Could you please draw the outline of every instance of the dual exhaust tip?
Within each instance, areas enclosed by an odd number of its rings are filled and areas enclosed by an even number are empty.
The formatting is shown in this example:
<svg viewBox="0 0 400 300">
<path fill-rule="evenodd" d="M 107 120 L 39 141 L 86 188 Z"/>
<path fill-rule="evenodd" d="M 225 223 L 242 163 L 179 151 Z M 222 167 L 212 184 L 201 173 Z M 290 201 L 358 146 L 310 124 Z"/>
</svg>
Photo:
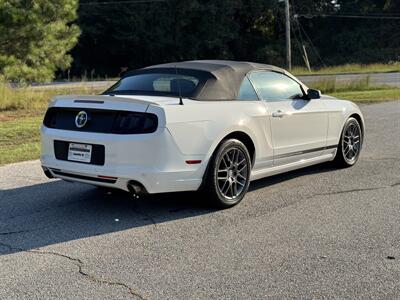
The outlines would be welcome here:
<svg viewBox="0 0 400 300">
<path fill-rule="evenodd" d="M 147 193 L 146 190 L 143 185 L 135 181 L 132 181 L 132 180 L 128 182 L 127 187 L 129 191 L 132 195 L 139 195 Z M 48 168 L 42 166 L 43 171 L 46 177 L 50 178 L 50 179 L 54 178 L 54 177 Z"/>
</svg>

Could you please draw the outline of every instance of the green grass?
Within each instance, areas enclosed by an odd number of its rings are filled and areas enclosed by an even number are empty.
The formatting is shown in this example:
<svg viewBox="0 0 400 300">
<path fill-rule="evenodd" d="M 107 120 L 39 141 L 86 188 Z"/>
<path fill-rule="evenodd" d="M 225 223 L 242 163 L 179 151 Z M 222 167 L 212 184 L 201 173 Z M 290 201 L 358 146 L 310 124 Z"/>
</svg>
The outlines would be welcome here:
<svg viewBox="0 0 400 300">
<path fill-rule="evenodd" d="M 104 89 L 85 87 L 55 88 L 44 88 L 24 87 L 16 89 L 10 87 L 9 84 L 0 82 L 0 112 L 16 110 L 44 111 L 53 96 L 65 94 L 97 94 L 103 91 Z"/>
<path fill-rule="evenodd" d="M 350 91 L 331 93 L 331 95 L 340 99 L 344 99 L 349 100 L 360 103 L 370 103 L 374 102 L 383 101 L 400 100 L 400 89 L 379 89 L 375 90 L 371 89 L 372 90 L 360 91 Z"/>
<path fill-rule="evenodd" d="M 4 120 L 0 121 L 0 165 L 21 161 L 30 160 L 39 158 L 40 150 L 40 140 L 39 127 L 42 120 L 42 116 L 20 116 L 20 117 L 5 121 Z"/>
<path fill-rule="evenodd" d="M 307 68 L 301 67 L 295 67 L 291 70 L 294 75 L 311 75 L 315 74 L 322 75 L 340 74 L 359 73 L 363 74 L 374 73 L 399 72 L 400 72 L 400 62 L 394 62 L 389 64 L 370 64 L 366 65 L 360 64 L 348 64 L 336 66 L 327 67 L 318 69 L 312 69 L 311 73 Z"/>
<path fill-rule="evenodd" d="M 367 77 L 357 80 L 355 80 L 342 83 L 338 83 L 335 78 L 323 79 L 314 83 L 309 86 L 315 89 L 321 90 L 323 94 L 326 94 L 342 99 L 350 100 L 356 102 L 364 102 L 362 103 L 373 102 L 395 100 L 400 100 L 400 89 L 391 86 L 379 85 L 375 85 L 371 84 L 369 76 L 365 76 Z"/>
<path fill-rule="evenodd" d="M 40 140 L 39 127 L 42 121 L 49 102 L 53 96 L 64 94 L 96 94 L 101 93 L 102 89 L 86 87 L 57 89 L 51 88 L 41 88 L 39 89 L 27 87 L 16 89 L 10 88 L 8 84 L 0 83 L 0 165 L 27 160 L 38 159 L 40 154 Z"/>
<path fill-rule="evenodd" d="M 336 77 L 324 78 L 317 81 L 309 84 L 309 87 L 320 90 L 325 94 L 329 93 L 346 92 L 364 91 L 373 90 L 378 90 L 393 89 L 393 86 L 377 85 L 371 84 L 370 76 L 368 75 L 359 79 L 342 82 L 337 82 Z"/>
</svg>

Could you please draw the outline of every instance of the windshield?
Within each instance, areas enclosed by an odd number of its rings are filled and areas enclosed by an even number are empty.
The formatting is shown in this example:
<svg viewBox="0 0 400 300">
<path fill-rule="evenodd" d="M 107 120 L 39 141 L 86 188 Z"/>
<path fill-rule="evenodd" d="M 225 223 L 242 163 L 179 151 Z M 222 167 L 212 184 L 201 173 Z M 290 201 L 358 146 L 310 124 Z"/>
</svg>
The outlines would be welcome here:
<svg viewBox="0 0 400 300">
<path fill-rule="evenodd" d="M 177 96 L 179 95 L 179 89 L 183 97 L 192 97 L 204 80 L 200 76 L 181 74 L 172 74 L 167 72 L 147 73 L 141 73 L 128 75 L 120 80 L 103 94 L 123 94 L 146 95 Z"/>
</svg>

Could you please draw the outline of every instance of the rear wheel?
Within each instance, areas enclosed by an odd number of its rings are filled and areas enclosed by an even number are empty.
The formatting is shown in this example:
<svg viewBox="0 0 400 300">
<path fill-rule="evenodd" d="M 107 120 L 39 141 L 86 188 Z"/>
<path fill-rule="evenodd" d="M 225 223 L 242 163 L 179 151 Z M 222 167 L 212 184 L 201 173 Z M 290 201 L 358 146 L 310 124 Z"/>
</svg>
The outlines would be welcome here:
<svg viewBox="0 0 400 300">
<path fill-rule="evenodd" d="M 222 143 L 212 158 L 207 173 L 203 190 L 209 199 L 215 205 L 222 208 L 226 208 L 231 207 L 239 203 L 244 197 L 248 189 L 250 181 L 251 165 L 251 161 L 249 153 L 244 144 L 238 140 L 234 139 L 230 139 L 222 142 Z"/>
<path fill-rule="evenodd" d="M 362 148 L 363 136 L 360 124 L 355 118 L 351 117 L 346 122 L 343 128 L 335 159 L 336 164 L 342 167 L 348 167 L 352 166 L 357 162 Z"/>
</svg>

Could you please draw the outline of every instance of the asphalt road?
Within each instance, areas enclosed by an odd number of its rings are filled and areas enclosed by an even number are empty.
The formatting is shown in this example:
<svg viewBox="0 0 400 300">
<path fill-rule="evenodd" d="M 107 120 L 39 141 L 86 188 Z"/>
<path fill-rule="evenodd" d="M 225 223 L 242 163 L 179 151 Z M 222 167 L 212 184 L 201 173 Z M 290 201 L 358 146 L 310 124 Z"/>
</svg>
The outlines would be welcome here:
<svg viewBox="0 0 400 300">
<path fill-rule="evenodd" d="M 349 74 L 327 75 L 318 75 L 302 76 L 298 76 L 300 80 L 306 84 L 306 85 L 315 82 L 332 79 L 335 79 L 337 83 L 344 83 L 350 81 L 354 81 L 366 79 L 369 76 L 370 83 L 376 85 L 386 85 L 396 87 L 400 87 L 400 72 L 394 72 L 392 73 L 385 73 L 363 74 Z"/>
<path fill-rule="evenodd" d="M 367 135 L 361 159 L 355 167 L 348 169 L 335 169 L 325 164 L 257 181 L 251 184 L 251 190 L 241 204 L 231 209 L 221 211 L 211 210 L 192 194 L 178 194 L 158 196 L 150 199 L 133 199 L 120 194 L 104 194 L 90 186 L 46 179 L 41 173 L 38 161 L 9 165 L 0 168 L 0 299 L 52 298 L 57 299 L 127 299 L 131 298 L 156 299 L 233 299 L 298 298 L 312 299 L 331 298 L 371 298 L 400 299 L 400 102 L 389 102 L 361 107 L 365 114 Z"/>
<path fill-rule="evenodd" d="M 392 73 L 385 73 L 363 74 L 349 74 L 327 75 L 314 75 L 298 76 L 299 79 L 306 84 L 313 84 L 311 83 L 334 78 L 338 83 L 343 83 L 349 81 L 355 81 L 364 79 L 369 77 L 371 84 L 380 85 L 386 85 L 396 87 L 400 87 L 400 72 L 394 72 Z M 81 81 L 79 82 L 54 82 L 46 84 L 37 85 L 35 88 L 66 88 L 68 87 L 73 88 L 82 87 L 103 88 L 105 89 L 112 85 L 116 81 Z"/>
</svg>

